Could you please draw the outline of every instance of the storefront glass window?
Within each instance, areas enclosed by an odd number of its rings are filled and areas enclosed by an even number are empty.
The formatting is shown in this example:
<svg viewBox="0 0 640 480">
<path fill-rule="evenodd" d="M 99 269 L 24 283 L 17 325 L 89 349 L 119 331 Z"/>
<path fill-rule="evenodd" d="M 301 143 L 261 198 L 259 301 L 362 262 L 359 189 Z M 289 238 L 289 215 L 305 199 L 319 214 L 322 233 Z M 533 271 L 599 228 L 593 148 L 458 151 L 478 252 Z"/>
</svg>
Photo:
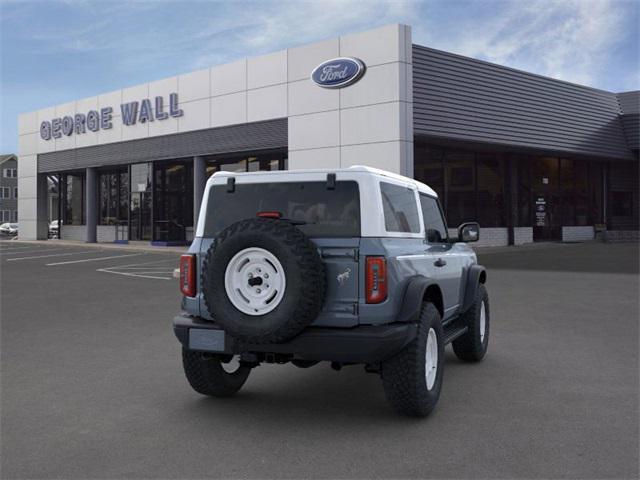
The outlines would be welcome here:
<svg viewBox="0 0 640 480">
<path fill-rule="evenodd" d="M 531 184 L 531 165 L 533 161 L 533 157 L 523 156 L 519 156 L 515 161 L 517 170 L 517 221 L 516 226 L 521 227 L 529 227 L 532 225 L 531 214 L 532 209 L 531 204 L 532 195 Z"/>
<path fill-rule="evenodd" d="M 85 225 L 84 205 L 85 201 L 84 197 L 85 177 L 81 174 L 65 174 L 63 178 L 63 225 Z"/>
<path fill-rule="evenodd" d="M 601 224 L 605 223 L 603 208 L 603 193 L 604 189 L 603 180 L 603 165 L 599 162 L 589 162 L 588 182 L 590 219 L 593 224 Z"/>
<path fill-rule="evenodd" d="M 471 153 L 459 151 L 446 151 L 444 163 L 445 177 L 445 200 L 447 220 L 448 224 L 454 228 L 464 222 L 476 220 L 476 197 L 475 166 L 475 155 Z"/>
<path fill-rule="evenodd" d="M 436 191 L 440 199 L 441 203 L 444 203 L 444 177 L 443 162 L 444 150 L 436 147 L 431 147 L 427 145 L 418 143 L 416 146 L 414 159 L 414 178 L 426 184 Z"/>
<path fill-rule="evenodd" d="M 99 198 L 99 225 L 122 225 L 128 221 L 128 172 L 120 170 L 119 171 L 105 172 L 100 173 L 98 178 Z"/>
<path fill-rule="evenodd" d="M 153 240 L 162 241 L 185 241 L 187 237 L 187 229 L 193 226 L 193 219 L 192 162 L 171 162 L 169 163 L 159 163 L 155 165 L 154 202 L 154 231 Z"/>
<path fill-rule="evenodd" d="M 207 161 L 207 177 L 218 171 L 239 172 L 272 171 L 281 170 L 285 169 L 286 153 L 278 151 L 271 153 L 266 153 L 258 155 L 247 156 L 232 158 L 222 158 Z"/>
<path fill-rule="evenodd" d="M 506 225 L 506 214 L 504 188 L 504 163 L 501 157 L 496 154 L 477 154 L 477 185 L 478 189 L 477 206 L 477 220 L 482 227 L 500 227 Z"/>
</svg>

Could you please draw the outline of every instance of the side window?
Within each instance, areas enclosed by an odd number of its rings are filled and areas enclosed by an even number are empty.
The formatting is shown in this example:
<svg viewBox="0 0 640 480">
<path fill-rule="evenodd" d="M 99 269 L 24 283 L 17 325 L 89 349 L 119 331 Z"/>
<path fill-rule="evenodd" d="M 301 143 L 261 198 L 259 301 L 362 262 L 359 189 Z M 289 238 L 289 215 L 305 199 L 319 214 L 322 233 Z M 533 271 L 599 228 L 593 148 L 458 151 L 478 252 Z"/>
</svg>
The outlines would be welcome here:
<svg viewBox="0 0 640 480">
<path fill-rule="evenodd" d="M 426 195 L 420 194 L 420 200 L 425 228 L 426 238 L 429 243 L 439 243 L 444 242 L 448 239 L 447 231 L 440 208 L 436 199 Z"/>
<path fill-rule="evenodd" d="M 416 203 L 414 191 L 406 187 L 384 182 L 380 183 L 385 223 L 385 229 L 389 232 L 420 233 L 420 226 L 419 215 Z"/>
</svg>

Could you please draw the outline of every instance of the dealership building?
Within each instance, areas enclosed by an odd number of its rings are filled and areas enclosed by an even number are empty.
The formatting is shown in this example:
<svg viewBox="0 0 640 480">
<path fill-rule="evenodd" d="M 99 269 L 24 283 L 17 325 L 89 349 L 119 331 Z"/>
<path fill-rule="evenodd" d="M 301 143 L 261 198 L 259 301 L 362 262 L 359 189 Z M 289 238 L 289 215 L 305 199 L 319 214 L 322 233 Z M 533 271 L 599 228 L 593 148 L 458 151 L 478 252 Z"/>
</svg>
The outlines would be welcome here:
<svg viewBox="0 0 640 480">
<path fill-rule="evenodd" d="M 639 219 L 640 91 L 615 93 L 561 81 L 413 44 L 410 26 L 394 24 L 189 73 L 90 97 L 19 116 L 19 235 L 21 239 L 47 239 L 49 220 L 61 219 L 60 238 L 84 241 L 146 241 L 167 245 L 188 243 L 192 239 L 206 179 L 218 170 L 240 172 L 283 169 L 332 168 L 367 165 L 413 177 L 431 186 L 439 195 L 450 228 L 474 219 L 481 224 L 481 244 L 504 245 L 543 241 L 586 241 L 600 236 L 608 240 L 638 239 Z"/>
</svg>

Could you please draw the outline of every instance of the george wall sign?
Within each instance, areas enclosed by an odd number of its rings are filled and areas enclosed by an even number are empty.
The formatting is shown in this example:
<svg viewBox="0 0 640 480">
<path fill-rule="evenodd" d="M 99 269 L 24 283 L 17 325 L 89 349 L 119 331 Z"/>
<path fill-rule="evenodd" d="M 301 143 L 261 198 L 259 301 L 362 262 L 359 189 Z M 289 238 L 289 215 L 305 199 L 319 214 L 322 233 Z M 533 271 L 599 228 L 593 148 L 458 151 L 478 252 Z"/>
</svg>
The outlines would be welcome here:
<svg viewBox="0 0 640 480">
<path fill-rule="evenodd" d="M 64 135 L 69 137 L 73 134 L 82 134 L 88 131 L 96 132 L 100 130 L 107 130 L 113 128 L 113 107 L 104 107 L 99 110 L 91 110 L 85 114 L 79 113 L 41 122 L 40 129 L 40 135 L 42 139 L 47 140 L 54 138 L 60 138 Z M 170 93 L 167 107 L 162 96 L 155 97 L 153 107 L 150 99 L 120 104 L 121 120 L 124 125 L 129 126 L 141 123 L 164 120 L 170 117 L 179 117 L 183 115 L 183 110 L 178 107 L 178 93 Z"/>
<path fill-rule="evenodd" d="M 359 59 L 351 57 L 339 57 L 322 63 L 315 68 L 311 74 L 311 80 L 318 85 L 325 88 L 342 88 L 357 82 L 363 75 L 366 69 L 365 64 Z"/>
</svg>

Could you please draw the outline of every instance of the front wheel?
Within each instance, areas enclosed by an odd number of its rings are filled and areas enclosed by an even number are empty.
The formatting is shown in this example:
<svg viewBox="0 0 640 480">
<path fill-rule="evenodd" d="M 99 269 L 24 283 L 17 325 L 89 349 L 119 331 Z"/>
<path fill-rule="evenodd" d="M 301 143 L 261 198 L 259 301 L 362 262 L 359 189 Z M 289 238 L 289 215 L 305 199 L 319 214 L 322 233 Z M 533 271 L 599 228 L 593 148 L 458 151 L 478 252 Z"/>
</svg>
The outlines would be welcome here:
<svg viewBox="0 0 640 480">
<path fill-rule="evenodd" d="M 424 302 L 422 309 L 416 338 L 411 342 L 399 353 L 382 363 L 382 376 L 384 391 L 389 402 L 400 414 L 417 417 L 423 417 L 429 414 L 437 404 L 440 394 L 443 376 L 444 358 L 444 341 L 440 315 L 436 307 L 431 302 Z"/>
<path fill-rule="evenodd" d="M 193 389 L 200 394 L 217 397 L 227 397 L 236 393 L 242 387 L 250 373 L 252 367 L 242 364 L 237 358 L 233 358 L 228 362 L 224 363 L 221 358 L 195 351 L 191 351 L 183 348 L 182 352 L 183 366 L 186 378 Z"/>
<path fill-rule="evenodd" d="M 477 362 L 483 359 L 487 351 L 488 347 L 490 327 L 490 315 L 488 294 L 484 284 L 479 284 L 476 292 L 476 296 L 472 305 L 467 312 L 463 314 L 462 319 L 464 323 L 468 328 L 467 332 L 452 342 L 454 352 L 459 359 L 470 362 Z"/>
</svg>

